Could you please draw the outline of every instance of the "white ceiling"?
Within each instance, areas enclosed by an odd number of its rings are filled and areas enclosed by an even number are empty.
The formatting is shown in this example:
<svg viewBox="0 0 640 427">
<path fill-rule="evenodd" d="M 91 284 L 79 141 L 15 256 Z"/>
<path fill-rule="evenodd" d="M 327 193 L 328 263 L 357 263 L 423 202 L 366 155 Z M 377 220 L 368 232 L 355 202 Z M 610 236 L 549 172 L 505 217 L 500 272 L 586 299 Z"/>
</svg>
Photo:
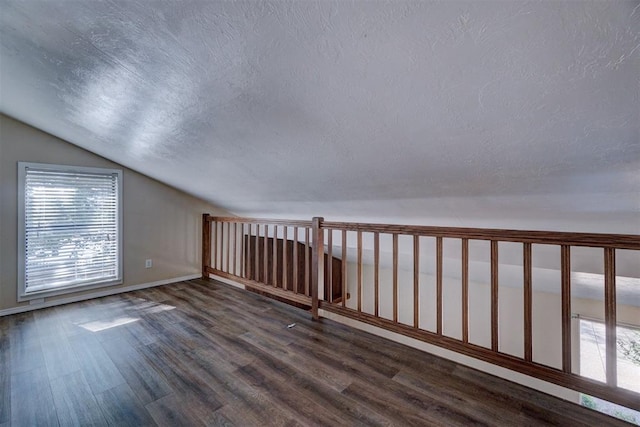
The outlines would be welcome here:
<svg viewBox="0 0 640 427">
<path fill-rule="evenodd" d="M 3 0 L 0 12 L 0 108 L 2 112 L 101 155 L 240 214 L 253 216 L 349 219 L 428 224 L 640 233 L 640 3 L 636 1 L 563 2 L 559 1 L 509 2 L 310 1 L 71 1 Z"/>
</svg>

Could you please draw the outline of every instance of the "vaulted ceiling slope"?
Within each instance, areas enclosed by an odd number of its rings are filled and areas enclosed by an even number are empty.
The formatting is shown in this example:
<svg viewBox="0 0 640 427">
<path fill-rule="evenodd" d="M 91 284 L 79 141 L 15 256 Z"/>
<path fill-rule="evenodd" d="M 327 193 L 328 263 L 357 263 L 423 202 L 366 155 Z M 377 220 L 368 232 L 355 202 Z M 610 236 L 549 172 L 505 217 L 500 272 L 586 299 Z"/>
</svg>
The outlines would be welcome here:
<svg viewBox="0 0 640 427">
<path fill-rule="evenodd" d="M 640 233 L 640 3 L 636 1 L 433 2 L 423 1 L 159 1 L 75 1 L 3 0 L 0 15 L 1 112 L 241 215 L 283 217 L 322 215 L 328 218 L 435 224 Z"/>
</svg>

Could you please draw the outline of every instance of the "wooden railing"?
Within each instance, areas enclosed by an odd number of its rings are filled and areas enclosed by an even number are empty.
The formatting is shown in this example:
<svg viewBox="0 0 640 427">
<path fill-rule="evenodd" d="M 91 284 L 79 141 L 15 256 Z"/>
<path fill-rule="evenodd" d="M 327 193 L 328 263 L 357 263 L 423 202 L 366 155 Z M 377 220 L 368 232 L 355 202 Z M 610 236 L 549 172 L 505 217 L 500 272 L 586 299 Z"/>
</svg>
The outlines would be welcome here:
<svg viewBox="0 0 640 427">
<path fill-rule="evenodd" d="M 640 410 L 640 394 L 618 386 L 616 338 L 617 323 L 616 280 L 616 250 L 640 251 L 640 235 L 622 235 L 419 226 L 331 222 L 316 217 L 311 221 L 298 221 L 212 217 L 205 214 L 203 218 L 203 277 L 212 274 L 234 280 L 251 288 L 310 308 L 314 319 L 318 319 L 320 309 L 363 322 L 543 380 Z M 606 382 L 601 382 L 582 376 L 572 370 L 572 317 L 571 247 L 588 247 L 601 249 L 604 269 L 604 319 L 606 330 Z M 552 245 L 560 248 L 561 364 L 555 367 L 540 363 L 534 358 L 532 254 L 534 245 Z M 514 242 L 522 245 L 522 277 L 523 345 L 521 357 L 501 351 L 499 333 L 499 242 Z M 489 241 L 490 278 L 489 282 L 490 302 L 489 316 L 490 340 L 486 346 L 469 342 L 470 313 L 469 243 L 474 241 Z M 459 339 L 444 332 L 443 240 L 457 239 L 460 245 L 461 331 Z M 433 239 L 435 248 L 435 328 L 427 331 L 421 324 L 421 252 L 424 248 L 422 238 Z M 380 236 L 391 237 L 391 315 L 381 315 Z M 399 280 L 399 238 L 410 242 L 408 254 L 412 279 L 409 285 Z M 332 262 L 324 263 L 325 257 L 341 259 L 341 296 L 336 298 L 332 292 L 326 293 L 320 288 L 331 287 L 335 276 Z M 252 266 L 247 263 L 247 244 L 252 238 L 261 243 L 263 261 Z M 300 268 L 299 253 L 300 242 L 312 256 L 304 255 L 305 284 L 287 283 L 287 277 L 299 281 L 300 274 L 287 274 L 287 270 Z M 372 264 L 363 262 L 363 237 L 366 233 L 372 243 Z M 399 306 L 413 312 L 412 320 L 403 322 L 399 318 Z M 282 257 L 282 280 L 276 278 L 275 258 Z M 355 269 L 355 284 L 348 284 L 350 256 Z M 410 285 L 410 296 L 400 300 L 400 287 Z M 287 260 L 287 245 L 294 245 L 293 260 Z M 365 287 L 364 266 L 373 270 Z M 251 268 L 264 268 L 263 275 L 251 275 Z M 284 241 L 284 246 L 277 255 L 277 240 Z M 364 300 L 372 301 L 373 308 L 364 308 Z M 348 245 L 348 233 L 354 237 L 354 244 Z"/>
</svg>

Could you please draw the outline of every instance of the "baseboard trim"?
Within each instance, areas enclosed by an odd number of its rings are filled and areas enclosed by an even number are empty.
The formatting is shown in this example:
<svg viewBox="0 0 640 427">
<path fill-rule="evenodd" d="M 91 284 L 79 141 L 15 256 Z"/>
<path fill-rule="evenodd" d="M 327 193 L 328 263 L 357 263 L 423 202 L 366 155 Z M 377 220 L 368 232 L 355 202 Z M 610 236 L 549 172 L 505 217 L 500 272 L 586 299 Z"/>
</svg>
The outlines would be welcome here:
<svg viewBox="0 0 640 427">
<path fill-rule="evenodd" d="M 45 308 L 76 302 L 118 294 L 153 287 L 184 281 L 196 279 L 201 277 L 200 273 L 190 275 L 133 285 L 121 287 L 106 289 L 81 295 L 73 296 L 47 301 L 41 304 L 24 305 L 12 308 L 0 310 L 0 317 Z"/>
<path fill-rule="evenodd" d="M 244 285 L 229 279 L 211 273 L 207 276 L 210 278 L 216 280 L 237 288 L 241 289 L 246 290 L 246 286 Z"/>
</svg>

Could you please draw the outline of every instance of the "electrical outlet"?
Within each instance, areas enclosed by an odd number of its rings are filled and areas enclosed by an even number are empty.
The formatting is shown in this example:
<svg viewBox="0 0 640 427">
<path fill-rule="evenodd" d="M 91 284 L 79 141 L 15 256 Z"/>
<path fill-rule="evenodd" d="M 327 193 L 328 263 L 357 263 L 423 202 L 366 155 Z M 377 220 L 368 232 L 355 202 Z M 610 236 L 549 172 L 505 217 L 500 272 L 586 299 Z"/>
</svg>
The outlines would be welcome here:
<svg viewBox="0 0 640 427">
<path fill-rule="evenodd" d="M 145 262 L 145 268 L 152 268 L 153 264 L 153 263 L 152 259 L 147 259 Z"/>
</svg>

